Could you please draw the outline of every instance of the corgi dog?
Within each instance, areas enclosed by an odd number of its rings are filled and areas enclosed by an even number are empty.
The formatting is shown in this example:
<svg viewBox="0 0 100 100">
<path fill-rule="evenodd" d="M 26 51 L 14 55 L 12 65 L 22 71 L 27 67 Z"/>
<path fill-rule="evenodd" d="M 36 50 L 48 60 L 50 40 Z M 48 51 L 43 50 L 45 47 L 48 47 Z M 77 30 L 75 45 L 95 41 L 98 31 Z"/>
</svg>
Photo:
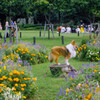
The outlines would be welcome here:
<svg viewBox="0 0 100 100">
<path fill-rule="evenodd" d="M 75 49 L 78 48 L 77 43 L 76 45 L 75 40 L 74 40 L 72 41 L 71 42 L 71 43 L 65 46 L 56 46 L 52 48 L 50 54 L 48 58 L 49 62 L 52 62 L 54 60 L 59 66 L 60 64 L 59 62 L 58 64 L 59 56 L 63 56 L 65 58 L 65 62 L 68 66 L 69 64 L 68 60 L 71 58 L 75 57 L 76 56 L 76 52 Z"/>
</svg>

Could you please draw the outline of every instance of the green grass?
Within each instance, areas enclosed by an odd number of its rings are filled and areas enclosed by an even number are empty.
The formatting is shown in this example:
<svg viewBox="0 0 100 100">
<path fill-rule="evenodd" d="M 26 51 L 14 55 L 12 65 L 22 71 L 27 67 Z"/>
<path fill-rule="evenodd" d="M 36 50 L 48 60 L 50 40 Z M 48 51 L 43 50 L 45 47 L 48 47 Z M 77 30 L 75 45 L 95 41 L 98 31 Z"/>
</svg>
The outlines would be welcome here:
<svg viewBox="0 0 100 100">
<path fill-rule="evenodd" d="M 32 66 L 32 70 L 31 70 L 35 77 L 37 77 L 37 81 L 36 83 L 39 89 L 38 90 L 36 97 L 35 96 L 34 100 L 56 100 L 57 94 L 59 91 L 60 87 L 66 87 L 66 83 L 64 78 L 57 77 L 53 77 L 50 71 L 49 66 L 50 65 L 52 64 L 48 62 L 46 63 L 34 65 Z M 64 36 L 64 44 L 62 44 L 61 37 L 58 36 L 58 33 L 55 32 L 54 34 L 55 38 L 53 40 L 52 32 L 50 35 L 50 39 L 48 39 L 48 34 L 46 31 L 45 39 L 43 38 L 44 34 L 43 30 L 42 32 L 42 36 L 40 38 L 39 35 L 39 30 L 35 31 L 21 31 L 22 33 L 22 38 L 21 40 L 24 41 L 28 42 L 33 43 L 33 37 L 36 37 L 36 43 L 38 44 L 45 45 L 48 51 L 48 55 L 50 51 L 50 49 L 54 46 L 65 46 L 71 42 L 73 40 L 75 40 L 77 44 L 81 42 L 81 40 L 85 38 L 89 39 L 89 34 L 80 34 L 80 36 L 76 36 L 78 35 L 75 33 L 67 34 L 62 33 L 61 36 Z M 81 61 L 75 59 L 71 59 L 70 58 L 69 63 L 72 65 L 78 70 L 79 70 L 79 66 L 80 66 L 84 63 L 89 63 L 91 62 Z M 61 60 L 64 58 L 60 57 L 59 61 L 60 63 L 64 63 L 65 62 Z M 5 32 L 6 31 L 2 31 L 3 37 Z M 19 36 L 19 31 L 18 33 L 18 38 Z M 51 63 L 53 64 L 56 62 Z M 9 41 L 9 39 L 6 40 Z M 3 43 L 3 38 L 2 41 Z M 20 39 L 18 40 L 20 41 Z M 31 100 L 33 100 L 32 98 Z"/>
</svg>

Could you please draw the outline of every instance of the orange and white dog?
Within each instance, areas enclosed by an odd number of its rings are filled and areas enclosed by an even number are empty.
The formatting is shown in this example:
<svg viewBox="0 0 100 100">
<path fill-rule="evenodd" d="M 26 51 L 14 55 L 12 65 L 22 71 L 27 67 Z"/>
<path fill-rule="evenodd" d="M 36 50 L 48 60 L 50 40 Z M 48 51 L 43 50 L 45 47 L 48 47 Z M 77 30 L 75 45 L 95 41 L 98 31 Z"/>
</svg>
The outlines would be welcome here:
<svg viewBox="0 0 100 100">
<path fill-rule="evenodd" d="M 59 62 L 58 64 L 59 56 L 63 56 L 65 58 L 65 62 L 68 66 L 69 64 L 68 60 L 71 58 L 75 57 L 76 56 L 76 52 L 75 49 L 78 48 L 78 47 L 74 40 L 72 42 L 64 47 L 65 46 L 56 46 L 52 48 L 50 54 L 48 58 L 51 63 L 53 60 L 59 65 L 61 64 Z"/>
</svg>

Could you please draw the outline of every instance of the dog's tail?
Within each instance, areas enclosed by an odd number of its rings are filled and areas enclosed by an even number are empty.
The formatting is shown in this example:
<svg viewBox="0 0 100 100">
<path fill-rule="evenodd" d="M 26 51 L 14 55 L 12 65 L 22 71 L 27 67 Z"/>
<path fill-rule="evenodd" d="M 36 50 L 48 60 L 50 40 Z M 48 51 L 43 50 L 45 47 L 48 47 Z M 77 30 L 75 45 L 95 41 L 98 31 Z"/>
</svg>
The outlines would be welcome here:
<svg viewBox="0 0 100 100">
<path fill-rule="evenodd" d="M 51 52 L 50 53 L 48 57 L 49 62 L 53 62 L 53 56 Z"/>
</svg>

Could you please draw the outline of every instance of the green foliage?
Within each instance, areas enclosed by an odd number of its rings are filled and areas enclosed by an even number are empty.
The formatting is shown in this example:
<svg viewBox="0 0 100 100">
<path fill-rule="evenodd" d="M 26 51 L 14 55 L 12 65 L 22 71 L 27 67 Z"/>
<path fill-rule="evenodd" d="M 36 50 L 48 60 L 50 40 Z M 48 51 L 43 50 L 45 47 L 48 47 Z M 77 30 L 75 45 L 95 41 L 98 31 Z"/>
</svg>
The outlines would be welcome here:
<svg viewBox="0 0 100 100">
<path fill-rule="evenodd" d="M 82 40 L 77 51 L 77 57 L 79 60 L 83 60 L 94 61 L 99 61 L 100 59 L 100 50 L 99 41 L 97 44 L 95 41 L 91 42 L 88 41 L 87 43 L 87 40 Z"/>
<path fill-rule="evenodd" d="M 35 48 L 34 46 L 30 44 L 31 45 L 27 44 L 29 45 L 25 44 L 20 45 L 22 44 L 20 44 L 16 46 L 15 45 L 11 46 L 13 47 L 5 48 L 5 56 L 3 58 L 4 63 L 6 60 L 13 60 L 15 63 L 20 57 L 20 60 L 22 60 L 24 64 L 24 61 L 26 61 L 30 63 L 30 64 L 34 64 L 43 63 L 47 61 L 48 61 L 48 57 L 47 54 L 48 56 L 46 48 L 42 46 L 40 47 L 39 45 L 35 45 Z"/>
<path fill-rule="evenodd" d="M 44 29 L 44 26 L 40 24 L 38 25 L 39 24 L 35 25 L 36 24 L 32 25 L 34 24 L 28 24 L 24 25 L 18 25 L 21 30 L 39 30 L 37 29 L 41 30 L 39 29 Z"/>
<path fill-rule="evenodd" d="M 69 99 L 67 100 L 74 99 L 78 99 L 80 100 L 84 98 L 85 99 L 92 99 L 95 94 L 99 92 L 100 88 L 99 87 L 100 78 L 98 77 L 99 75 L 100 69 L 99 67 L 95 65 L 95 66 L 92 64 L 83 64 L 83 66 L 80 66 L 80 73 L 78 73 L 78 75 L 74 73 L 73 72 L 68 74 L 67 82 L 67 86 L 65 90 L 64 88 L 62 89 L 61 87 L 58 95 L 58 100 L 62 100 L 65 99 L 63 100 Z"/>
<path fill-rule="evenodd" d="M 2 98 L 3 97 L 4 97 L 8 96 L 6 97 L 10 98 L 9 95 L 12 95 L 19 94 L 20 97 L 21 95 L 22 100 L 25 96 L 25 98 L 34 97 L 34 95 L 36 91 L 36 87 L 35 83 L 36 79 L 30 74 L 30 72 L 23 70 L 25 71 L 23 71 L 19 69 L 17 70 L 5 69 L 6 66 L 5 65 L 3 69 L 0 65 L 0 89 L 3 89 L 0 94 Z M 7 94 L 6 90 L 9 89 L 10 92 L 11 90 L 11 94 Z M 35 80 L 32 79 L 34 78 Z"/>
</svg>

